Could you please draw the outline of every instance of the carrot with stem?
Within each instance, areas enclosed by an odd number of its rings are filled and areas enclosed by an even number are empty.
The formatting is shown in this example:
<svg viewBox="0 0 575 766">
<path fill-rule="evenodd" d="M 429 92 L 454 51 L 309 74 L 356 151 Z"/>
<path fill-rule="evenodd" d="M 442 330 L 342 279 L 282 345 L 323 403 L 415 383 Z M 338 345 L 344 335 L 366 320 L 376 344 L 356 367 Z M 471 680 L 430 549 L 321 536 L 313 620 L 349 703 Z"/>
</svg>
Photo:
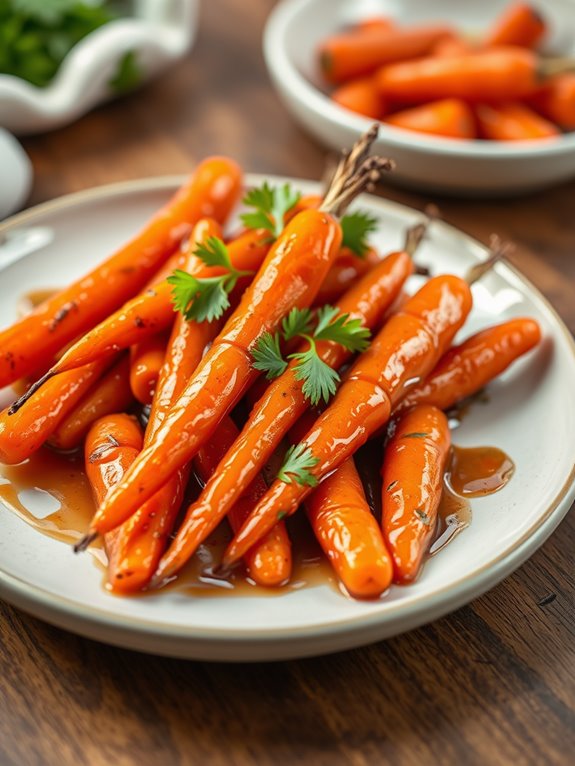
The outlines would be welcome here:
<svg viewBox="0 0 575 766">
<path fill-rule="evenodd" d="M 59 349 L 101 321 L 139 291 L 177 247 L 200 217 L 210 216 L 224 222 L 236 202 L 241 188 L 241 172 L 235 161 L 222 157 L 212 157 L 201 162 L 188 180 L 174 196 L 146 225 L 143 230 L 91 272 L 39 306 L 31 313 L 0 333 L 0 388 L 42 366 L 44 361 L 50 361 Z"/>
<path fill-rule="evenodd" d="M 259 353 L 254 362 L 265 361 L 265 368 L 269 377 L 276 371 L 282 373 L 269 386 L 262 397 L 253 408 L 239 437 L 228 451 L 196 502 L 191 505 L 170 549 L 170 571 L 179 569 L 207 536 L 225 516 L 280 445 L 282 439 L 313 402 L 306 388 L 306 382 L 301 376 L 301 358 L 293 358 L 288 367 L 282 357 L 268 352 L 264 358 Z M 371 329 L 378 324 L 413 270 L 411 255 L 424 233 L 425 227 L 418 224 L 407 237 L 406 250 L 391 254 L 346 293 L 333 309 L 338 313 Z M 338 342 L 314 341 L 320 369 L 326 374 L 327 370 L 335 370 L 352 356 L 353 350 Z M 289 340 L 294 332 L 291 320 L 294 316 L 301 320 L 302 316 L 295 314 L 284 322 L 284 336 Z M 298 354 L 306 353 L 302 348 Z"/>
<path fill-rule="evenodd" d="M 393 561 L 394 582 L 405 583 L 413 581 L 420 571 L 424 555 L 432 541 L 437 521 L 438 510 L 443 486 L 443 476 L 450 447 L 450 436 L 447 418 L 440 410 L 432 406 L 421 404 L 411 409 L 398 420 L 393 433 L 385 448 L 382 470 L 383 485 L 382 492 L 382 527 L 387 548 Z"/>
<path fill-rule="evenodd" d="M 360 191 L 372 186 L 392 164 L 387 160 L 366 157 L 377 134 L 377 125 L 341 161 L 339 170 L 319 210 L 304 210 L 292 219 L 272 246 L 267 257 L 255 278 L 243 295 L 241 303 L 228 320 L 150 444 L 144 450 L 124 481 L 101 507 L 86 538 L 76 549 L 82 549 L 95 535 L 109 530 L 127 518 L 183 465 L 192 458 L 259 374 L 252 366 L 252 350 L 266 332 L 274 332 L 291 308 L 306 308 L 313 302 L 322 280 L 339 250 L 342 234 L 337 220 L 351 201 Z"/>
<path fill-rule="evenodd" d="M 264 534 L 276 524 L 278 515 L 291 515 L 319 481 L 348 458 L 387 422 L 394 406 L 401 398 L 410 382 L 428 373 L 449 345 L 470 311 L 472 301 L 469 287 L 465 281 L 455 276 L 448 275 L 431 279 L 408 301 L 400 312 L 392 316 L 368 349 L 355 364 L 334 399 L 302 441 L 289 450 L 276 480 L 251 514 L 224 554 L 223 567 L 230 567 Z M 169 550 L 163 558 L 155 578 L 156 582 L 173 573 L 173 561 Z"/>
<path fill-rule="evenodd" d="M 128 355 L 125 354 L 92 386 L 69 414 L 59 424 L 47 441 L 49 445 L 64 451 L 75 449 L 81 445 L 91 426 L 95 421 L 109 414 L 124 412 L 133 404 L 134 398 L 130 388 L 129 377 L 130 368 Z"/>
</svg>

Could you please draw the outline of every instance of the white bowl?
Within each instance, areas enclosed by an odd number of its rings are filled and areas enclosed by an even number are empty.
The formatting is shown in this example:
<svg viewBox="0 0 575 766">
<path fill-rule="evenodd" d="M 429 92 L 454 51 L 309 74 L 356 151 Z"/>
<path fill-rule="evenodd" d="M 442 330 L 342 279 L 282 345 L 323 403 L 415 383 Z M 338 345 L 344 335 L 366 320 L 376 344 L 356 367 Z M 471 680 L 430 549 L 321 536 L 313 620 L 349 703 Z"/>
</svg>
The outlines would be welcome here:
<svg viewBox="0 0 575 766">
<path fill-rule="evenodd" d="M 8 132 L 0 128 L 0 220 L 21 207 L 29 195 L 32 183 L 33 173 L 31 162 L 18 141 Z"/>
<path fill-rule="evenodd" d="M 351 145 L 372 121 L 337 105 L 324 93 L 316 63 L 316 50 L 320 41 L 345 26 L 364 17 L 383 13 L 407 24 L 442 19 L 465 31 L 482 30 L 509 4 L 509 0 L 484 0 L 480 4 L 456 0 L 341 0 L 282 0 L 271 13 L 265 29 L 263 44 L 266 63 L 273 81 L 287 108 L 301 125 L 327 146 L 336 149 Z M 509 142 L 465 141 L 422 135 L 382 124 L 376 148 L 379 153 L 392 157 L 398 164 L 391 180 L 425 191 L 438 191 L 478 195 L 506 195 L 527 192 L 575 177 L 575 131 L 551 141 Z M 535 0 L 551 29 L 550 46 L 566 54 L 575 52 L 575 0 Z"/>
<path fill-rule="evenodd" d="M 69 52 L 49 86 L 40 88 L 12 75 L 0 74 L 0 125 L 17 134 L 33 133 L 60 127 L 78 118 L 99 103 L 117 95 L 109 85 L 124 54 L 133 51 L 144 82 L 165 69 L 171 63 L 184 55 L 191 47 L 196 30 L 197 0 L 134 0 L 132 15 L 106 24 L 88 35 Z"/>
</svg>

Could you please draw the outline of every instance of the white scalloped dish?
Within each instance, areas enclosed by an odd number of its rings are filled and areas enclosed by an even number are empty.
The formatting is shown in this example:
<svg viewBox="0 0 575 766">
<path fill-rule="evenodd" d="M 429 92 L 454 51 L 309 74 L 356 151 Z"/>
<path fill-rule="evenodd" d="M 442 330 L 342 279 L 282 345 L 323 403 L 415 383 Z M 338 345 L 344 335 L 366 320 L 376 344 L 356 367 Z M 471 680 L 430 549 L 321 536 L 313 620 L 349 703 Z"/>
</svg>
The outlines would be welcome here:
<svg viewBox="0 0 575 766">
<path fill-rule="evenodd" d="M 56 128 L 73 121 L 101 102 L 117 95 L 110 85 L 124 56 L 132 52 L 141 77 L 140 84 L 158 74 L 186 53 L 193 43 L 196 28 L 197 0 L 134 0 L 133 15 L 107 23 L 81 40 L 67 55 L 54 78 L 47 87 L 39 88 L 17 77 L 0 73 L 0 125 L 17 134 L 35 133 Z"/>
</svg>

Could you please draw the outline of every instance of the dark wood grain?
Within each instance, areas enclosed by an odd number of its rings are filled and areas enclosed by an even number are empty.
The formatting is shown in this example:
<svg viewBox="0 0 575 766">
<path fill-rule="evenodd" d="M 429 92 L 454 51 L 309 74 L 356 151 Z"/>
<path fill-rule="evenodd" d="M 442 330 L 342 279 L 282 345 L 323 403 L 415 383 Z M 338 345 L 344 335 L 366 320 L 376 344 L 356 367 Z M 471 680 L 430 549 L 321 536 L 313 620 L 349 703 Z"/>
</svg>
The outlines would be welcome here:
<svg viewBox="0 0 575 766">
<path fill-rule="evenodd" d="M 353 765 L 490 764 L 569 764 L 575 751 L 575 579 L 574 575 L 575 519 L 572 513 L 543 547 L 520 570 L 481 599 L 430 626 L 365 649 L 322 658 L 264 666 L 209 664 L 168 660 L 107 647 L 52 628 L 4 604 L 0 609 L 0 766 L 66 766 L 70 764 L 251 766 L 273 764 Z M 36 182 L 32 203 L 91 186 L 131 178 L 187 171 L 196 159 L 211 152 L 229 152 L 251 170 L 314 178 L 321 173 L 324 151 L 291 122 L 268 83 L 260 50 L 260 33 L 271 3 L 264 0 L 212 0 L 203 3 L 199 40 L 192 54 L 163 78 L 134 95 L 101 108 L 65 129 L 24 141 L 35 165 Z M 575 331 L 575 183 L 515 200 L 484 202 L 438 199 L 446 219 L 484 241 L 493 230 L 518 243 L 514 261 L 555 305 L 571 329 Z M 430 199 L 389 188 L 385 195 L 421 208 Z"/>
</svg>

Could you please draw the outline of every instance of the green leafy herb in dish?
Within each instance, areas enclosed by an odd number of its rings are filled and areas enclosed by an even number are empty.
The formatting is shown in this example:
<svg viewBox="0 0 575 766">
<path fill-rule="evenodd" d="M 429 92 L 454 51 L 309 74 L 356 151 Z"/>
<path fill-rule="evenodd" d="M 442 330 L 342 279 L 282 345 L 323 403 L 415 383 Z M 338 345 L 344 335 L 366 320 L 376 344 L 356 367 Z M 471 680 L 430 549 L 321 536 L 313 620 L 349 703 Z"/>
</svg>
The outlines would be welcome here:
<svg viewBox="0 0 575 766">
<path fill-rule="evenodd" d="M 97 29 L 119 17 L 118 4 L 95 0 L 84 2 L 80 0 L 0 0 L 0 73 L 13 75 L 25 80 L 38 87 L 45 87 L 52 81 L 65 57 L 78 42 Z M 110 88 L 120 93 L 134 86 L 140 79 L 133 52 L 128 52 L 119 63 L 118 70 L 110 82 Z"/>
</svg>

